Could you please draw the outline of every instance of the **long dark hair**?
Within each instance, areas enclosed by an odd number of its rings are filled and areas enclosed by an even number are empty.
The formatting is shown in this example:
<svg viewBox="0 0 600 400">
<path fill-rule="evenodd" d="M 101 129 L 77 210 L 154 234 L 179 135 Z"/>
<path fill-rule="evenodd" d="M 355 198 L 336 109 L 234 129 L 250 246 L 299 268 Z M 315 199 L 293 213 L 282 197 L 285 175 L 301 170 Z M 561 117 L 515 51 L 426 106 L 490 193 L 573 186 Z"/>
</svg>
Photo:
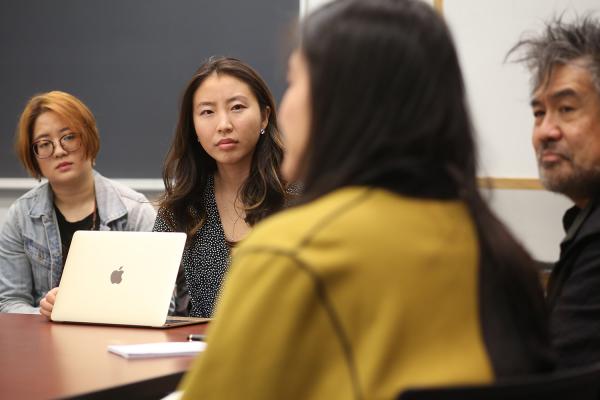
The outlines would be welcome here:
<svg viewBox="0 0 600 400">
<path fill-rule="evenodd" d="M 531 331 L 531 337 L 518 339 L 531 347 L 522 351 L 540 354 L 544 349 L 535 348 L 539 338 L 547 342 L 545 307 L 538 277 L 531 258 L 493 214 L 479 192 L 476 175 L 475 142 L 466 100 L 465 89 L 456 51 L 444 20 L 430 6 L 419 0 L 346 0 L 329 3 L 306 18 L 302 28 L 301 50 L 307 61 L 312 95 L 312 114 L 310 138 L 304 157 L 303 181 L 305 193 L 301 202 L 309 201 L 344 186 L 360 185 L 384 188 L 406 196 L 431 199 L 460 199 L 466 204 L 474 222 L 479 238 L 482 291 L 484 312 L 487 303 L 506 305 L 505 311 L 489 310 L 507 315 L 521 328 L 515 334 Z M 492 354 L 498 374 L 515 369 L 509 356 L 502 361 L 503 354 Z"/>
<path fill-rule="evenodd" d="M 163 168 L 163 179 L 166 190 L 160 202 L 163 214 L 174 229 L 185 231 L 190 237 L 203 225 L 206 215 L 206 206 L 204 202 L 204 193 L 209 178 L 216 170 L 216 163 L 198 143 L 193 121 L 193 96 L 205 79 L 215 73 L 232 76 L 247 84 L 256 98 L 263 114 L 270 110 L 266 132 L 261 135 L 254 152 L 248 177 L 240 190 L 240 197 L 245 207 L 245 221 L 251 226 L 282 207 L 285 201 L 285 184 L 279 173 L 283 152 L 282 140 L 278 127 L 274 99 L 267 85 L 256 71 L 238 59 L 226 57 L 211 57 L 197 70 L 183 93 L 178 123 L 172 143 Z"/>
</svg>

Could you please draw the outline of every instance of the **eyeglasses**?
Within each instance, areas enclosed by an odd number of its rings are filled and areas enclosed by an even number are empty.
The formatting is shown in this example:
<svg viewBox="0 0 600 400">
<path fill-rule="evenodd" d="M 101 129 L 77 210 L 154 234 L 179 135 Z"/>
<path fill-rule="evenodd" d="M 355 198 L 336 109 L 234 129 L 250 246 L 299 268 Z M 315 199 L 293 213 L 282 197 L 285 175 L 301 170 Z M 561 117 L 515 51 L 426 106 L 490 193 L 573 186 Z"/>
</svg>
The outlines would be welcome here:
<svg viewBox="0 0 600 400">
<path fill-rule="evenodd" d="M 54 153 L 56 146 L 55 142 L 53 140 L 45 139 L 41 139 L 36 141 L 32 144 L 32 148 L 34 153 L 38 159 L 43 159 L 51 157 Z M 73 152 L 77 150 L 81 147 L 81 139 L 79 134 L 75 133 L 69 133 L 62 136 L 59 140 L 60 145 L 64 151 L 69 152 Z"/>
</svg>

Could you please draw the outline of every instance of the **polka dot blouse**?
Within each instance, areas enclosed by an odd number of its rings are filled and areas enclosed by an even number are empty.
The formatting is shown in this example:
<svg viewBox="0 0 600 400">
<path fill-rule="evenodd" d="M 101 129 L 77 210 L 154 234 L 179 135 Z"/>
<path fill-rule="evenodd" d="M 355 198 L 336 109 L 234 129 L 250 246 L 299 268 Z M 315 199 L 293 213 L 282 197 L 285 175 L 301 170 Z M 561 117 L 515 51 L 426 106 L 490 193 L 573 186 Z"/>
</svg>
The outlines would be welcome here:
<svg viewBox="0 0 600 400">
<path fill-rule="evenodd" d="M 182 258 L 182 267 L 191 303 L 189 316 L 204 317 L 211 317 L 217 300 L 219 291 L 230 262 L 230 249 L 226 241 L 216 203 L 214 192 L 214 181 L 211 176 L 208 180 L 204 195 L 204 199 L 206 206 L 206 220 L 204 224 L 189 242 L 184 251 Z M 161 210 L 158 214 L 153 231 L 172 231 L 163 216 L 165 210 Z M 177 287 L 177 298 L 181 297 L 182 287 Z"/>
</svg>

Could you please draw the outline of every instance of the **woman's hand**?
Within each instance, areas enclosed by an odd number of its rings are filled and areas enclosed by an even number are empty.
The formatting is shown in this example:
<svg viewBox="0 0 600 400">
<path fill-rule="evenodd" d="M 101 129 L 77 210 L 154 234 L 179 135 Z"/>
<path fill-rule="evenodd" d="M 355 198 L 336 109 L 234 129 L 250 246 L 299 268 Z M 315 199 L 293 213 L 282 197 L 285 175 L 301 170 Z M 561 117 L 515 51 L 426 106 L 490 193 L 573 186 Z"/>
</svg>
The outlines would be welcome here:
<svg viewBox="0 0 600 400">
<path fill-rule="evenodd" d="M 47 292 L 46 296 L 40 301 L 40 313 L 45 316 L 50 320 L 51 315 L 58 291 L 58 287 L 56 287 Z"/>
</svg>

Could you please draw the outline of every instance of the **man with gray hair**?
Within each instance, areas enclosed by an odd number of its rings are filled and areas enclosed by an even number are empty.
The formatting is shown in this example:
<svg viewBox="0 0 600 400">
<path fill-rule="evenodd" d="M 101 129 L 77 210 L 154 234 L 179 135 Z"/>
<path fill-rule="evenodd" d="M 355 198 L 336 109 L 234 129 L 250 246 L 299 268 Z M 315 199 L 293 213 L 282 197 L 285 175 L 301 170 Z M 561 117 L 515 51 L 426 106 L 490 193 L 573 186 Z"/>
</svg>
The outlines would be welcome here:
<svg viewBox="0 0 600 400">
<path fill-rule="evenodd" d="M 553 269 L 548 283 L 547 294 L 552 340 L 558 354 L 559 367 L 571 367 L 600 361 L 600 21 L 589 16 L 570 22 L 561 17 L 549 23 L 542 35 L 522 39 L 508 54 L 518 54 L 518 60 L 526 63 L 532 73 L 533 89 L 531 104 L 534 117 L 532 142 L 536 154 L 541 182 L 548 190 L 564 194 L 574 202 L 574 206 L 565 213 L 563 220 L 566 235 L 561 244 L 560 257 Z"/>
</svg>

